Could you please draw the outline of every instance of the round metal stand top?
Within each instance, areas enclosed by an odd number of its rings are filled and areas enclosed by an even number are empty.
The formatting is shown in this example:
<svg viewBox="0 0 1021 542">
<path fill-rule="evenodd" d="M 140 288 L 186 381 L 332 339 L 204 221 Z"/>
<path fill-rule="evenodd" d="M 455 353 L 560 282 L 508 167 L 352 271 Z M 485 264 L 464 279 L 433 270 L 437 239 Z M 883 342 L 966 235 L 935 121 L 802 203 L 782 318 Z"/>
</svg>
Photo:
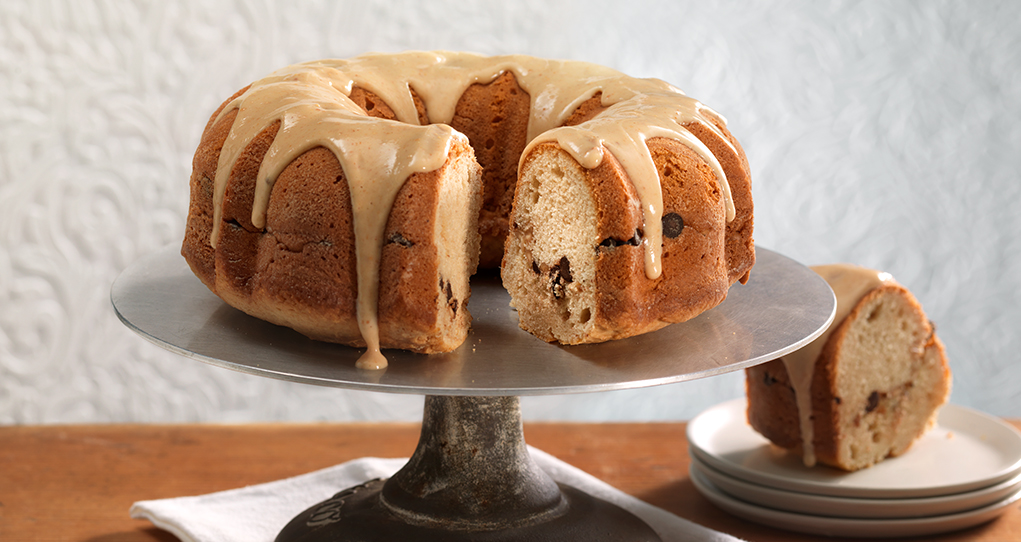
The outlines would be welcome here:
<svg viewBox="0 0 1021 542">
<path fill-rule="evenodd" d="M 476 396 L 535 395 L 606 391 L 687 381 L 737 370 L 780 357 L 807 344 L 829 326 L 835 311 L 835 297 L 823 279 L 803 265 L 767 249 L 757 248 L 757 261 L 748 284 L 732 286 L 724 303 L 692 320 L 636 337 L 601 344 L 570 346 L 548 344 L 523 331 L 496 274 L 474 276 L 469 309 L 474 317 L 469 337 L 458 349 L 446 354 L 425 355 L 385 349 L 390 367 L 377 371 L 358 370 L 354 365 L 363 350 L 310 340 L 296 332 L 253 318 L 223 303 L 194 276 L 174 245 L 141 259 L 125 270 L 113 283 L 110 298 L 121 322 L 156 344 L 183 356 L 246 373 L 308 384 L 396 393 Z"/>
</svg>

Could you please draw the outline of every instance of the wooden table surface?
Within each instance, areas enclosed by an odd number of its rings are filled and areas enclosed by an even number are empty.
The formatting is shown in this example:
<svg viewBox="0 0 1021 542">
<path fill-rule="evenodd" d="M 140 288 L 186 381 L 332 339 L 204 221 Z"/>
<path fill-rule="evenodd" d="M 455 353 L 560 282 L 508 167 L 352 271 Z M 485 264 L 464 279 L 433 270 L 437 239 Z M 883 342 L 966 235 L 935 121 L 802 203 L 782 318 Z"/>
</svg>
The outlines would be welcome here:
<svg viewBox="0 0 1021 542">
<path fill-rule="evenodd" d="M 254 425 L 136 425 L 14 426 L 0 427 L 0 540 L 7 542 L 57 540 L 97 542 L 174 541 L 174 537 L 144 521 L 131 519 L 127 512 L 134 501 L 208 493 L 265 482 L 308 472 L 362 456 L 406 457 L 413 452 L 419 434 L 419 424 L 262 424 Z M 816 538 L 766 527 L 734 517 L 712 505 L 696 491 L 688 477 L 689 463 L 684 423 L 616 424 L 534 423 L 525 425 L 526 441 L 634 496 L 703 525 L 752 541 L 794 541 Z M 1014 504 L 999 518 L 981 526 L 927 540 L 958 541 L 1021 541 L 1021 505 Z"/>
</svg>

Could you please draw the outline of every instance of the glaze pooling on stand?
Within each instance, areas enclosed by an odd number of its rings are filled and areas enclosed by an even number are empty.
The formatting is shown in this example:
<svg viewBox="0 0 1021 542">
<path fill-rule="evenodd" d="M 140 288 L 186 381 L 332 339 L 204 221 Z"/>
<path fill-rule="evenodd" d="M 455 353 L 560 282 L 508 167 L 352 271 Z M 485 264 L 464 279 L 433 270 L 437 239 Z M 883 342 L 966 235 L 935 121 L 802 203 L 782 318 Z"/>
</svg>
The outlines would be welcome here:
<svg viewBox="0 0 1021 542">
<path fill-rule="evenodd" d="M 805 347 L 782 358 L 792 386 L 798 411 L 803 453 L 803 461 L 806 466 L 814 466 L 816 462 L 814 443 L 814 430 L 812 417 L 811 388 L 816 362 L 833 331 L 850 313 L 857 303 L 870 291 L 882 285 L 896 283 L 891 274 L 848 264 L 814 266 L 810 268 L 824 278 L 834 292 L 836 299 L 836 309 L 833 321 L 827 330 Z"/>
<path fill-rule="evenodd" d="M 461 95 L 471 84 L 491 82 L 503 73 L 512 72 L 531 100 L 526 148 L 522 158 L 538 143 L 555 142 L 586 168 L 596 168 L 607 150 L 621 163 L 639 196 L 643 213 L 646 276 L 653 280 L 661 275 L 662 231 L 662 193 L 658 173 L 645 141 L 662 136 L 680 141 L 699 154 L 718 176 L 728 222 L 734 218 L 735 208 L 725 174 L 717 158 L 685 126 L 696 122 L 719 134 L 715 123 L 726 123 L 717 113 L 662 80 L 632 78 L 609 68 L 583 62 L 549 60 L 519 55 L 487 57 L 468 53 L 412 52 L 395 54 L 369 54 L 346 60 L 323 60 L 290 66 L 256 82 L 222 109 L 217 120 L 233 110 L 238 112 L 219 158 L 214 184 L 212 245 L 218 240 L 226 183 L 240 154 L 257 135 L 279 120 L 281 126 L 259 169 L 252 212 L 253 226 L 263 228 L 273 182 L 288 163 L 310 149 L 321 146 L 334 152 L 350 185 L 358 270 L 358 325 L 368 348 L 358 367 L 381 368 L 387 365 L 379 350 L 377 308 L 379 264 L 383 233 L 395 196 L 411 173 L 434 171 L 446 162 L 453 140 L 465 137 L 448 126 Z M 397 121 L 371 118 L 348 96 L 357 87 L 375 94 L 393 110 Z M 560 126 L 581 103 L 599 94 L 604 111 L 577 126 Z M 414 95 L 423 101 L 431 125 L 420 126 Z"/>
</svg>

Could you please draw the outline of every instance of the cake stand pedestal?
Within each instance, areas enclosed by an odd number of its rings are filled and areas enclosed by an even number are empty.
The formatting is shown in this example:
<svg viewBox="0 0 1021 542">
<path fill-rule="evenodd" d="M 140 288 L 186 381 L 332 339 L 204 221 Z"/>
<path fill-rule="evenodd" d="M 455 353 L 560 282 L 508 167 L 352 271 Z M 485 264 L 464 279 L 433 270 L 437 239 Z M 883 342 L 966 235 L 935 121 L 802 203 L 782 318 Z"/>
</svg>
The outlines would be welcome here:
<svg viewBox="0 0 1021 542">
<path fill-rule="evenodd" d="M 724 303 L 692 320 L 637 337 L 595 345 L 565 346 L 547 344 L 518 329 L 516 316 L 496 274 L 473 277 L 470 307 L 474 323 L 468 339 L 455 351 L 434 356 L 386 350 L 390 365 L 385 371 L 363 371 L 354 367 L 361 350 L 309 340 L 293 331 L 248 316 L 224 304 L 194 277 L 174 246 L 133 263 L 113 284 L 110 298 L 121 322 L 147 339 L 182 356 L 245 373 L 322 386 L 425 395 L 422 434 L 413 457 L 393 477 L 346 489 L 295 517 L 278 536 L 279 542 L 431 540 L 536 541 L 659 540 L 654 530 L 629 512 L 571 487 L 553 482 L 530 458 L 523 439 L 519 396 L 619 390 L 687 381 L 738 370 L 779 357 L 808 343 L 826 329 L 835 312 L 835 299 L 828 285 L 810 269 L 774 252 L 758 247 L 758 260 L 747 285 L 734 285 Z"/>
</svg>

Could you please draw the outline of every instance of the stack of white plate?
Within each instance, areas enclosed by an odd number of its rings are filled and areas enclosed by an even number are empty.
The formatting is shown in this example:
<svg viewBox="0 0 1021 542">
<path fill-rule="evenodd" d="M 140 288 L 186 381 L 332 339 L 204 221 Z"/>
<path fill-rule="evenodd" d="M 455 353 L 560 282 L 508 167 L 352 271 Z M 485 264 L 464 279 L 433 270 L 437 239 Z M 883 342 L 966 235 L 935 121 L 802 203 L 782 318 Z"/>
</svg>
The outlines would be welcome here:
<svg viewBox="0 0 1021 542">
<path fill-rule="evenodd" d="M 936 425 L 901 456 L 850 474 L 826 466 L 804 467 L 799 456 L 777 448 L 752 429 L 746 421 L 746 401 L 742 398 L 711 407 L 689 423 L 688 432 L 692 484 L 710 501 L 733 514 L 755 522 L 789 530 L 833 536 L 875 537 L 917 536 L 961 529 L 991 520 L 1021 498 L 1021 434 L 1011 426 L 989 415 L 952 404 L 942 407 Z"/>
</svg>

